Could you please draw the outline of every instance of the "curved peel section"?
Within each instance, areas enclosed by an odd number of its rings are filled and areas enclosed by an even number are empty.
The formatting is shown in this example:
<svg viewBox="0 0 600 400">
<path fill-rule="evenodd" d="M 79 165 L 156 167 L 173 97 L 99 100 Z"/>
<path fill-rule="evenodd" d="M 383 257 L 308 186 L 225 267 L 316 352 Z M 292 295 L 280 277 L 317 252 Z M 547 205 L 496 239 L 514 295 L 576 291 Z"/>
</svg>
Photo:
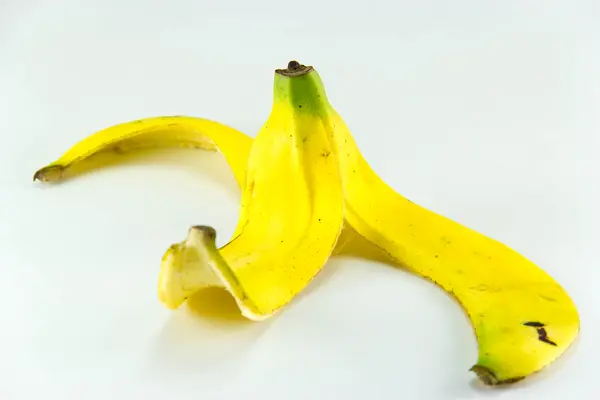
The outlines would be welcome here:
<svg viewBox="0 0 600 400">
<path fill-rule="evenodd" d="M 566 292 L 554 279 L 533 263 L 506 245 L 416 204 L 397 193 L 379 178 L 363 158 L 342 119 L 332 110 L 333 136 L 346 196 L 346 220 L 357 232 L 382 249 L 407 269 L 432 281 L 456 298 L 471 320 L 479 344 L 479 359 L 472 369 L 484 383 L 489 385 L 516 382 L 542 369 L 562 354 L 576 339 L 579 329 L 579 316 L 575 305 Z"/>
<path fill-rule="evenodd" d="M 191 258 L 185 256 L 166 259 L 183 260 L 189 264 L 176 269 L 171 268 L 172 263 L 163 264 L 166 270 L 198 270 L 197 277 L 206 277 L 198 272 L 203 268 L 212 271 L 225 288 L 233 295 L 245 316 L 255 320 L 267 318 L 291 301 L 314 277 L 322 268 L 334 250 L 343 225 L 343 197 L 337 162 L 332 155 L 332 148 L 321 118 L 317 114 L 320 108 L 297 94 L 296 79 L 276 74 L 275 99 L 271 115 L 257 135 L 249 156 L 236 237 L 220 249 L 213 249 L 204 241 L 195 241 L 189 238 L 187 243 L 203 243 L 192 247 L 203 257 Z M 171 285 L 171 295 L 160 294 L 168 306 L 177 306 L 194 290 L 200 290 L 207 281 L 197 278 L 197 285 L 181 287 Z M 170 251 L 176 255 L 181 253 Z"/>
<path fill-rule="evenodd" d="M 194 226 L 189 229 L 187 238 L 182 242 L 172 245 L 163 256 L 159 277 L 158 290 L 160 300 L 168 309 L 175 309 L 179 307 L 191 296 L 203 289 L 214 287 L 224 288 L 232 295 L 244 316 L 253 320 L 261 320 L 268 316 L 260 314 L 256 307 L 243 290 L 233 271 L 223 259 L 216 245 L 216 231 L 211 226 Z"/>
<path fill-rule="evenodd" d="M 117 154 L 127 153 L 135 150 L 153 148 L 196 148 L 223 153 L 234 174 L 237 181 L 241 185 L 245 177 L 246 163 L 252 142 L 252 138 L 226 125 L 206 119 L 182 116 L 164 116 L 144 119 L 118 124 L 91 134 L 70 148 L 58 159 L 35 172 L 33 179 L 45 182 L 56 182 L 71 176 L 77 175 L 81 168 L 98 155 L 110 153 Z"/>
<path fill-rule="evenodd" d="M 417 205 L 394 191 L 373 171 L 363 157 L 343 120 L 328 102 L 322 82 L 316 71 L 312 70 L 304 77 L 312 82 L 305 87 L 305 93 L 325 102 L 327 111 L 323 120 L 329 132 L 334 153 L 339 164 L 345 199 L 345 219 L 353 229 L 407 269 L 434 282 L 457 299 L 470 318 L 478 340 L 479 354 L 477 363 L 472 369 L 486 385 L 515 382 L 542 369 L 562 354 L 576 339 L 579 329 L 579 317 L 575 305 L 566 292 L 553 278 L 529 260 L 505 245 L 469 228 Z"/>
<path fill-rule="evenodd" d="M 274 226 L 292 226 L 296 231 L 296 237 L 286 237 L 274 244 L 258 243 L 247 233 L 218 251 L 207 233 L 213 228 L 191 228 L 186 240 L 170 247 L 163 257 L 159 279 L 159 298 L 169 308 L 177 308 L 192 294 L 206 287 L 215 286 L 226 288 L 233 295 L 245 316 L 252 319 L 260 319 L 259 313 L 249 300 L 242 300 L 243 296 L 235 288 L 235 273 L 249 276 L 246 283 L 256 292 L 262 292 L 260 279 L 269 278 L 278 288 L 274 300 L 262 299 L 263 309 L 276 308 L 285 303 L 307 284 L 325 262 L 336 241 L 341 210 L 339 201 L 333 213 L 325 206 L 325 215 L 319 218 L 321 202 L 311 195 L 325 178 L 335 176 L 336 183 L 325 182 L 331 189 L 322 193 L 331 199 L 341 198 L 337 168 L 331 157 L 327 162 L 328 175 L 306 174 L 305 165 L 297 156 L 305 153 L 306 149 L 321 145 L 318 150 L 310 150 L 318 159 L 326 160 L 320 155 L 331 152 L 319 119 L 313 119 L 303 126 L 300 119 L 279 113 L 272 121 L 282 129 L 275 137 L 276 147 L 289 146 L 283 159 L 293 154 L 295 162 L 289 164 L 298 179 L 294 181 L 287 179 L 284 166 L 280 175 L 280 196 L 274 203 L 290 206 L 286 212 L 296 216 L 295 222 L 287 223 L 285 214 L 278 214 L 275 224 L 270 226 L 272 242 L 283 232 L 272 230 Z M 146 148 L 193 147 L 223 153 L 240 186 L 244 186 L 250 150 L 254 139 L 228 126 L 205 119 L 181 116 L 150 118 L 119 124 L 94 133 L 74 145 L 58 159 L 35 173 L 34 179 L 46 182 L 55 182 L 77 175 L 81 168 L 88 168 L 95 156 L 108 153 L 120 154 Z M 299 272 L 286 277 L 276 277 L 274 273 L 264 272 L 260 278 L 246 267 L 254 250 L 259 250 L 263 253 L 262 261 L 274 267 L 279 264 L 279 275 L 285 270 L 281 259 L 269 260 L 264 257 L 264 252 L 276 245 L 277 256 L 285 257 Z M 245 228 L 248 217 L 245 210 L 258 208 L 249 204 L 249 196 L 241 209 L 240 220 L 234 238 L 240 237 L 240 231 Z M 302 237 L 310 237 L 312 231 L 319 233 L 325 226 L 331 226 L 331 234 L 316 238 L 316 243 L 304 240 L 304 245 L 295 250 L 294 243 L 302 243 Z M 271 162 L 263 162 L 271 157 L 270 150 L 257 156 L 256 165 L 262 164 L 272 168 L 277 166 Z M 253 180 L 245 194 L 250 194 L 262 187 L 269 199 L 269 187 Z M 288 88 L 280 87 L 279 93 L 283 102 L 291 100 Z M 280 197 L 295 193 L 288 188 L 299 186 L 303 189 L 297 191 L 293 201 Z M 260 213 L 269 214 L 278 207 L 267 206 L 258 209 Z M 285 145 L 276 139 L 282 135 L 295 138 Z M 315 213 L 312 227 L 308 222 L 313 217 L 306 219 L 309 213 Z M 300 215 L 304 217 L 303 225 L 297 225 Z M 233 254 L 241 248 L 247 255 Z M 91 168 L 101 168 L 103 163 L 95 163 Z M 312 145 L 304 146 L 310 135 Z M 311 129 L 316 123 L 317 129 L 313 136 Z M 215 275 L 219 268 L 222 275 Z M 305 135 L 299 139 L 298 133 Z"/>
</svg>

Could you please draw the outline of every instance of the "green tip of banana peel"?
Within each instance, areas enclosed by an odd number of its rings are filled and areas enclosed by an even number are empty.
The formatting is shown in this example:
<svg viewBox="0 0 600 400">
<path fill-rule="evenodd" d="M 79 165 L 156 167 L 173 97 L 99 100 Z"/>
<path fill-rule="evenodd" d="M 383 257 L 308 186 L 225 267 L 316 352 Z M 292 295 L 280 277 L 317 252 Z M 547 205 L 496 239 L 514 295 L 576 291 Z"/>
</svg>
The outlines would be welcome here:
<svg viewBox="0 0 600 400">
<path fill-rule="evenodd" d="M 486 385 L 494 386 L 519 381 L 543 369 L 566 351 L 578 336 L 580 325 L 576 306 L 563 288 L 544 271 L 509 247 L 469 228 L 411 202 L 385 183 L 371 168 L 362 155 L 344 121 L 329 102 L 321 78 L 313 67 L 290 61 L 286 68 L 275 70 L 273 106 L 269 118 L 255 139 L 217 122 L 185 116 L 149 118 L 113 126 L 82 140 L 53 163 L 35 172 L 34 179 L 49 183 L 64 178 L 64 165 L 77 164 L 92 155 L 109 149 L 126 147 L 131 142 L 159 147 L 182 143 L 195 143 L 198 148 L 220 150 L 230 166 L 242 191 L 242 211 L 232 241 L 217 249 L 214 229 L 203 226 L 191 227 L 185 240 L 170 247 L 163 257 L 158 284 L 159 299 L 169 309 L 177 309 L 193 294 L 208 287 L 220 287 L 231 293 L 243 315 L 252 320 L 262 320 L 272 315 L 303 289 L 331 255 L 362 240 L 399 266 L 435 283 L 455 298 L 468 315 L 475 332 L 479 349 L 478 362 L 470 369 Z M 344 239 L 337 241 L 343 225 Z M 366 256 L 362 249 L 354 252 Z"/>
</svg>

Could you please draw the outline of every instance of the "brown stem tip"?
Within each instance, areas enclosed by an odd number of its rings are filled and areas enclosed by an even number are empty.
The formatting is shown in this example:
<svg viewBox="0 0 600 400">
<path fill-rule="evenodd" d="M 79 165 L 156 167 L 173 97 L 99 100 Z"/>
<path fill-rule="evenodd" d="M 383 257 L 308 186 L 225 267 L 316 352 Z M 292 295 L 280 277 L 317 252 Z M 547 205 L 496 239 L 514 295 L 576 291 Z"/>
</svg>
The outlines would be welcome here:
<svg viewBox="0 0 600 400">
<path fill-rule="evenodd" d="M 216 231 L 213 227 L 204 225 L 196 225 L 191 227 L 192 230 L 198 231 L 205 235 L 205 237 L 206 237 L 212 241 L 216 241 Z"/>
<path fill-rule="evenodd" d="M 488 368 L 477 364 L 470 368 L 470 371 L 474 372 L 477 376 L 485 385 L 492 386 L 509 384 L 514 383 L 520 381 L 524 379 L 524 377 L 516 377 L 503 380 L 499 380 L 494 372 Z"/>
<path fill-rule="evenodd" d="M 305 66 L 294 60 L 293 60 L 288 63 L 287 69 L 276 69 L 275 72 L 279 74 L 284 76 L 291 77 L 301 76 L 307 74 L 314 69 L 312 66 Z"/>
<path fill-rule="evenodd" d="M 64 167 L 60 165 L 52 165 L 43 168 L 35 172 L 33 178 L 33 182 L 37 180 L 43 182 L 54 182 L 60 180 L 63 176 L 64 171 Z"/>
</svg>

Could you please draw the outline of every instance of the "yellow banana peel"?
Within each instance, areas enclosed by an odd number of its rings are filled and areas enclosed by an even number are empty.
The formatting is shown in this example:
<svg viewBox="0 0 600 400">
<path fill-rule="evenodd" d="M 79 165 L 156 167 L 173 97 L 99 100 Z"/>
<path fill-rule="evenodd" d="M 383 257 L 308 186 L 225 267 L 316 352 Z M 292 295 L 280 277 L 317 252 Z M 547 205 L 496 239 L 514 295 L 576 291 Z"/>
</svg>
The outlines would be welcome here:
<svg viewBox="0 0 600 400">
<path fill-rule="evenodd" d="M 170 247 L 163 257 L 159 278 L 159 298 L 168 308 L 177 308 L 191 295 L 206 287 L 223 287 L 232 294 L 244 316 L 255 321 L 268 318 L 290 302 L 322 268 L 330 256 L 363 240 L 394 263 L 434 282 L 455 298 L 470 318 L 479 346 L 478 360 L 471 369 L 486 384 L 493 385 L 518 381 L 544 368 L 567 350 L 577 337 L 580 324 L 577 309 L 565 290 L 550 276 L 526 258 L 505 245 L 458 223 L 415 204 L 393 190 L 371 168 L 361 154 L 346 124 L 329 102 L 322 81 L 314 68 L 291 61 L 287 68 L 274 71 L 274 97 L 271 113 L 254 140 L 231 127 L 205 119 L 181 116 L 152 118 L 120 124 L 98 132 L 79 142 L 58 159 L 35 173 L 34 180 L 49 182 L 63 180 L 94 155 L 105 152 L 121 152 L 141 147 L 194 147 L 223 153 L 242 190 L 240 214 L 232 240 L 219 249 L 215 244 L 216 230 L 207 226 L 192 226 L 185 240 Z"/>
</svg>

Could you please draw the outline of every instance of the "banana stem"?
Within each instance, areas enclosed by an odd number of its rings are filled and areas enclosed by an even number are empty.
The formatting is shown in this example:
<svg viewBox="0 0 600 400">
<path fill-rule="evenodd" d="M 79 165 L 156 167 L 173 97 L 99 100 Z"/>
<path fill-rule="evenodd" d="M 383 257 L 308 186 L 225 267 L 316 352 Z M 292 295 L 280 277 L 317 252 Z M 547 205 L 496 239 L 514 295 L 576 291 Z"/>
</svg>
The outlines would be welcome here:
<svg viewBox="0 0 600 400">
<path fill-rule="evenodd" d="M 313 66 L 307 66 L 303 65 L 296 61 L 293 60 L 288 63 L 287 69 L 276 69 L 275 72 L 283 76 L 289 77 L 293 77 L 302 76 L 307 74 L 313 70 Z"/>
</svg>

